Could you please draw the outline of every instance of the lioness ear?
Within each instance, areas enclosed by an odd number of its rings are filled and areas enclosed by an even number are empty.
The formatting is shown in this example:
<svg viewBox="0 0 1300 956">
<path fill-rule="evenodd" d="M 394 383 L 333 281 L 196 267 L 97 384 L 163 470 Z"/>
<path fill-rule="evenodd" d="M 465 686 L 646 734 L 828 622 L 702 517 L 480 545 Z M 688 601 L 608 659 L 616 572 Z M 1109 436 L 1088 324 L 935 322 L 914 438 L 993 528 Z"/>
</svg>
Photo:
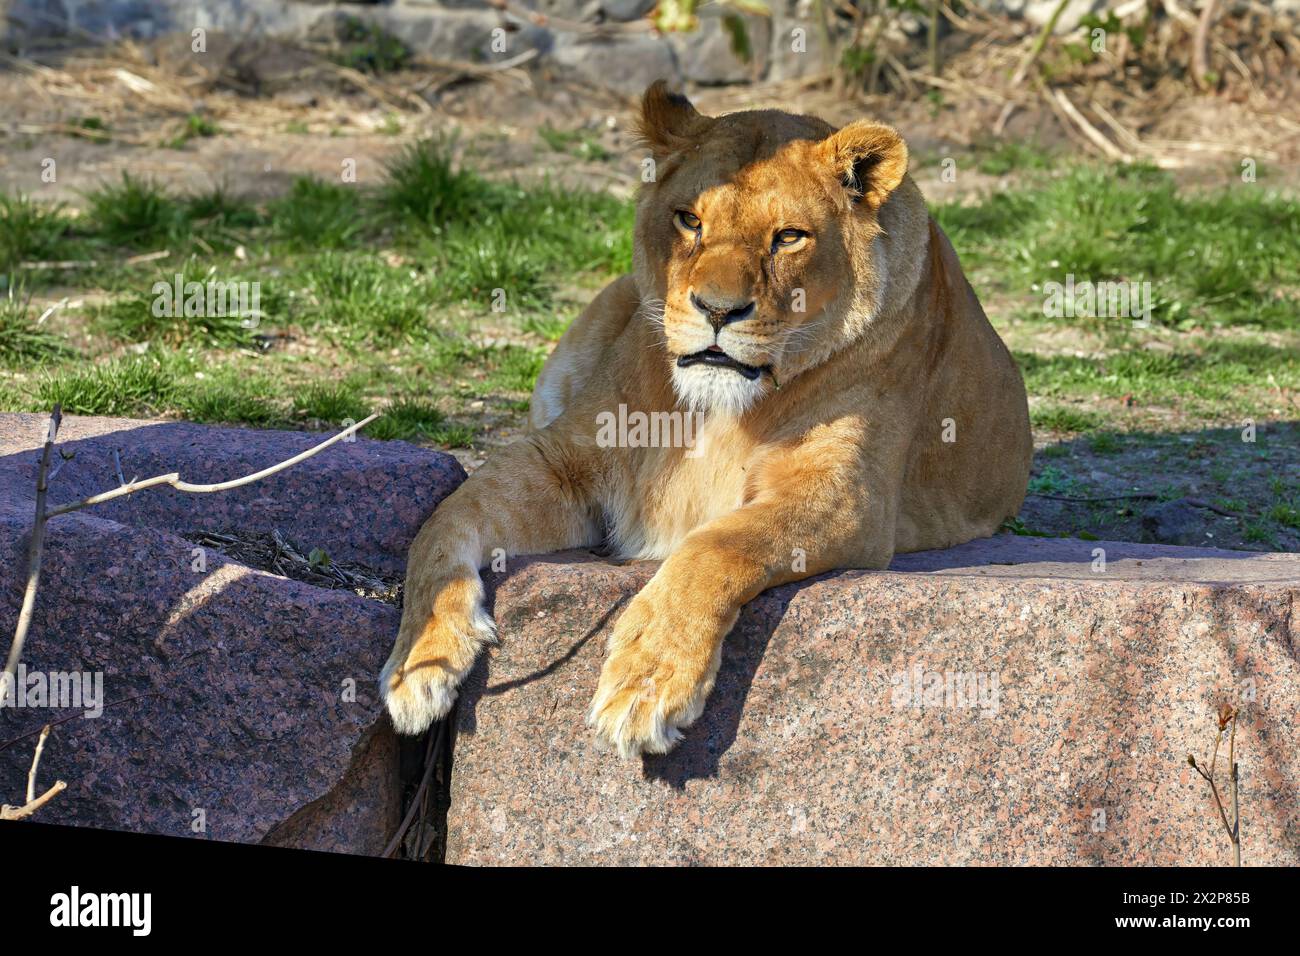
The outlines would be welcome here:
<svg viewBox="0 0 1300 956">
<path fill-rule="evenodd" d="M 664 155 L 679 151 L 686 147 L 708 127 L 712 120 L 699 113 L 684 95 L 670 92 L 665 81 L 659 80 L 646 89 L 642 99 L 640 116 L 636 128 L 641 140 L 657 155 Z"/>
<path fill-rule="evenodd" d="M 866 121 L 857 121 L 828 136 L 821 144 L 822 154 L 851 195 L 854 202 L 864 201 L 870 208 L 878 208 L 902 181 L 907 171 L 908 153 L 906 145 L 897 132 L 890 127 Z"/>
</svg>

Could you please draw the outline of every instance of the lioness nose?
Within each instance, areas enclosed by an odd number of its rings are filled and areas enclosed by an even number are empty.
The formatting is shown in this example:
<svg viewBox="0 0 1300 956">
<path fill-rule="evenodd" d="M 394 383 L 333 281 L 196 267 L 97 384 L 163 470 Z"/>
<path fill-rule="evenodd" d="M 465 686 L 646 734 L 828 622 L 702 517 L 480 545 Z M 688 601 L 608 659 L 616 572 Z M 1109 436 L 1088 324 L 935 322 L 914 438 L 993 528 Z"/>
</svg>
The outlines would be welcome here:
<svg viewBox="0 0 1300 956">
<path fill-rule="evenodd" d="M 733 306 L 729 304 L 716 304 L 707 302 L 691 291 L 690 300 L 694 307 L 704 315 L 716 332 L 729 323 L 743 320 L 749 318 L 755 310 L 755 302 L 751 301 L 741 306 Z"/>
</svg>

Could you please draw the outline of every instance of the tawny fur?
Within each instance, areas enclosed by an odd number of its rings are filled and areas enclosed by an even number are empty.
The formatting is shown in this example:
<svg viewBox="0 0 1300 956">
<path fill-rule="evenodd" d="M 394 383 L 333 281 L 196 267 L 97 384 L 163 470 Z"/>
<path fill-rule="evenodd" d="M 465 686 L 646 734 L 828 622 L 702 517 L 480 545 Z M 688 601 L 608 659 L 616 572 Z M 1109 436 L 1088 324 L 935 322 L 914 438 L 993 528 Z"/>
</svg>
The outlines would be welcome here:
<svg viewBox="0 0 1300 956">
<path fill-rule="evenodd" d="M 1023 502 L 1032 449 L 1024 388 L 1011 356 L 985 317 L 953 251 L 906 172 L 907 147 L 889 127 L 861 121 L 837 131 L 818 119 L 765 110 L 708 118 L 657 83 L 644 96 L 641 130 L 656 162 L 656 178 L 638 198 L 633 272 L 603 290 L 563 336 L 536 383 L 529 435 L 495 455 L 439 506 L 411 547 L 400 633 L 380 683 L 397 729 L 416 734 L 450 709 L 458 684 L 494 631 L 483 607 L 479 570 L 498 548 L 513 556 L 609 543 L 623 556 L 664 559 L 658 571 L 617 620 L 588 718 L 598 736 L 624 755 L 667 751 L 702 710 L 717 673 L 723 640 L 745 602 L 770 587 L 837 568 L 884 568 L 896 552 L 946 547 L 993 533 Z M 702 411 L 695 447 L 605 447 L 597 438 L 599 421 L 622 406 L 642 413 Z M 755 382 L 728 368 L 677 367 L 676 358 L 714 346 L 763 373 Z M 690 295 L 731 308 L 754 302 L 753 314 L 715 330 Z M 784 228 L 802 233 L 789 246 L 774 243 Z M 682 225 L 682 209 L 699 219 L 698 229 Z"/>
</svg>

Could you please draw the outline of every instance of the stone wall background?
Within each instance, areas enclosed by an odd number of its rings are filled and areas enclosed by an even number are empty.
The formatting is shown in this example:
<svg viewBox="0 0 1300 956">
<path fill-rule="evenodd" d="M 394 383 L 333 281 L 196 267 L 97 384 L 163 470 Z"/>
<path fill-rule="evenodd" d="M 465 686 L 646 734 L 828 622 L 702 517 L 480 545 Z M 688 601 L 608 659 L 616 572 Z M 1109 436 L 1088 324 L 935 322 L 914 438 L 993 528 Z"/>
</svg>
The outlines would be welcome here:
<svg viewBox="0 0 1300 956">
<path fill-rule="evenodd" d="M 735 56 L 718 9 L 702 9 L 697 31 L 665 36 L 630 29 L 653 9 L 656 0 L 511 0 L 513 12 L 502 12 L 483 0 L 357 0 L 327 3 L 320 0 L 0 0 L 0 39 L 12 49 L 54 37 L 108 40 L 124 37 L 145 39 L 198 27 L 234 34 L 306 39 L 328 34 L 340 17 L 356 17 L 376 23 L 425 57 L 491 64 L 526 55 L 530 66 L 563 70 L 570 79 L 635 94 L 651 80 L 664 77 L 672 82 L 717 85 L 798 78 L 827 70 L 823 32 L 816 19 L 813 0 L 769 0 L 771 17 L 745 15 L 753 54 L 748 63 Z M 1057 0 L 974 0 L 974 5 L 1036 24 L 1046 23 Z M 1058 32 L 1071 30 L 1086 13 L 1141 5 L 1142 1 L 1073 0 L 1058 24 Z M 899 17 L 898 28 L 924 43 L 925 24 L 906 12 Z M 1278 10 L 1300 10 L 1300 0 L 1264 0 Z M 832 34 L 846 33 L 852 25 L 846 17 L 832 18 Z M 526 10 L 554 18 L 543 25 L 531 22 Z M 1197 9 L 1201 0 L 1180 0 L 1183 9 Z"/>
</svg>

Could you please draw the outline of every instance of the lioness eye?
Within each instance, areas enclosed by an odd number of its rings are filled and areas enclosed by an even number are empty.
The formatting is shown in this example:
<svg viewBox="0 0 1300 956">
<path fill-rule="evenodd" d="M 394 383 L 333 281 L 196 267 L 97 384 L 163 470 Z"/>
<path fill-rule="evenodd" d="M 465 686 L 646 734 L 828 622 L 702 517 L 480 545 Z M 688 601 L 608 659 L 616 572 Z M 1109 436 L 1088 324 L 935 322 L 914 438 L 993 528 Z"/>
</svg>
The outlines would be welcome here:
<svg viewBox="0 0 1300 956">
<path fill-rule="evenodd" d="M 678 210 L 675 215 L 678 225 L 689 231 L 695 231 L 699 229 L 701 225 L 701 220 L 694 214 L 685 210 Z"/>
<path fill-rule="evenodd" d="M 807 235 L 804 231 L 797 229 L 790 228 L 779 231 L 775 236 L 774 245 L 779 246 L 789 246 L 795 244 Z"/>
</svg>

